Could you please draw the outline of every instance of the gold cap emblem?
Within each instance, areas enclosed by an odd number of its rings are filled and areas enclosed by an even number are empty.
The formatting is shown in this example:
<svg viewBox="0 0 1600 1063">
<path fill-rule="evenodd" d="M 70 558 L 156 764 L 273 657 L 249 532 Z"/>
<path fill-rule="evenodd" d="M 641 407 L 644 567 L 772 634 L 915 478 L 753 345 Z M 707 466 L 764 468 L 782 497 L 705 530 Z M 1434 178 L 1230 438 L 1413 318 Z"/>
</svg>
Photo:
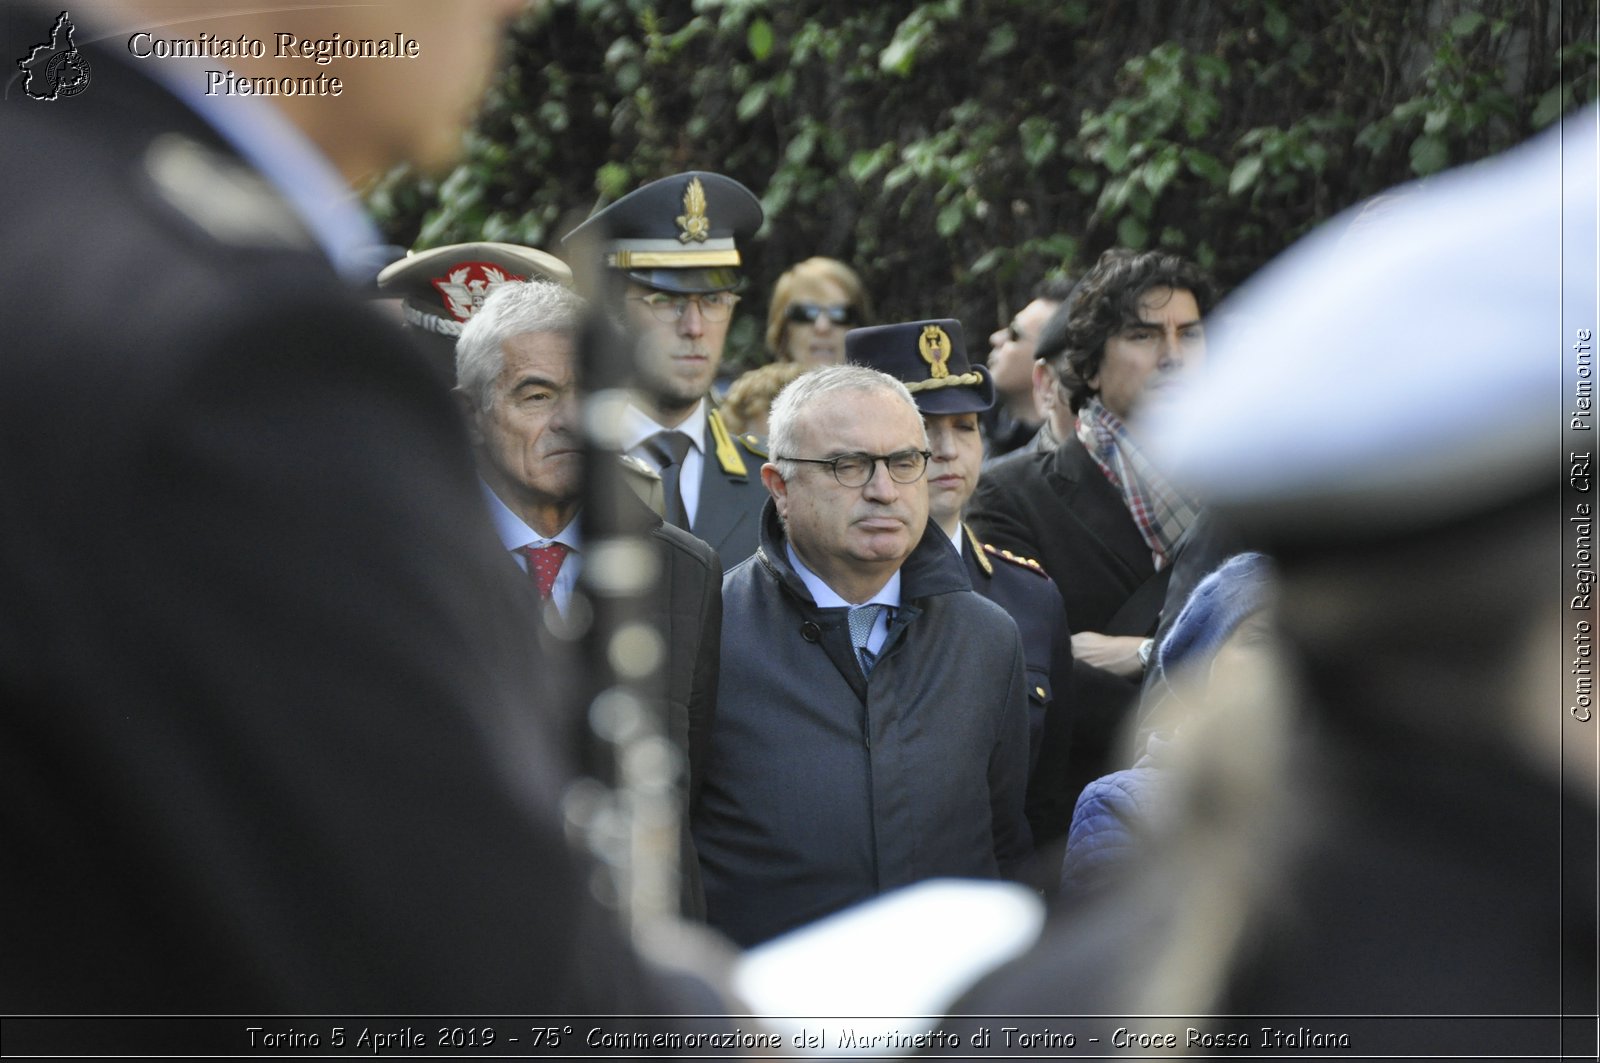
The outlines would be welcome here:
<svg viewBox="0 0 1600 1063">
<path fill-rule="evenodd" d="M 706 200 L 703 187 L 699 177 L 694 177 L 685 190 L 683 201 L 684 213 L 675 219 L 682 231 L 679 236 L 680 243 L 705 242 L 710 234 L 710 223 L 706 213 Z"/>
<path fill-rule="evenodd" d="M 938 325 L 929 325 L 924 327 L 918 341 L 921 358 L 931 366 L 930 377 L 937 379 L 946 377 L 950 374 L 946 364 L 952 353 L 952 342 L 946 331 Z"/>
</svg>

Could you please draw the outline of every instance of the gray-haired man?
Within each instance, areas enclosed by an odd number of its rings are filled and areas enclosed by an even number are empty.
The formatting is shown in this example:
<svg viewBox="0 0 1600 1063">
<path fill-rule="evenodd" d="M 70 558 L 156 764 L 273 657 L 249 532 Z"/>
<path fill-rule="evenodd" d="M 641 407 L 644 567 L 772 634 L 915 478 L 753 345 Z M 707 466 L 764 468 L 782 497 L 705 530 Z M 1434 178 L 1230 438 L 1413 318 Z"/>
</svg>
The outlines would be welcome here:
<svg viewBox="0 0 1600 1063">
<path fill-rule="evenodd" d="M 723 669 L 705 785 L 695 824 L 710 923 L 746 947 L 886 890 L 935 876 L 1014 877 L 1024 872 L 1032 848 L 1022 810 L 1029 756 L 1023 654 L 1016 626 L 1002 609 L 974 594 L 948 538 L 928 521 L 927 440 L 919 411 L 898 379 L 860 366 L 836 366 L 806 374 L 779 393 L 769 421 L 772 461 L 761 470 L 770 498 L 763 511 L 759 549 L 724 578 Z"/>
<path fill-rule="evenodd" d="M 510 282 L 498 286 L 462 329 L 456 352 L 457 387 L 488 506 L 499 537 L 538 593 L 565 617 L 585 555 L 580 516 L 582 469 L 573 337 L 586 305 L 581 296 L 550 282 Z M 714 549 L 693 536 L 665 522 L 638 504 L 662 567 L 656 620 L 667 643 L 667 733 L 687 762 L 679 812 L 685 824 L 697 796 L 716 693 L 721 615 L 719 587 L 721 567 Z M 686 831 L 682 856 L 682 909 L 686 915 L 700 917 L 703 907 L 693 850 Z"/>
</svg>

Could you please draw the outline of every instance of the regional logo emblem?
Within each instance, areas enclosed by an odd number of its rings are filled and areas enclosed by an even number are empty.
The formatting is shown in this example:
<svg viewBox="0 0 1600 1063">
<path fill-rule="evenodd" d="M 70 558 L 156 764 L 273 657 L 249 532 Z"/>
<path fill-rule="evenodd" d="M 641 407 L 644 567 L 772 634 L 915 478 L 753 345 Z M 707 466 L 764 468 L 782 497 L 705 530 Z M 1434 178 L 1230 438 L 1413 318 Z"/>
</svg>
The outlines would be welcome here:
<svg viewBox="0 0 1600 1063">
<path fill-rule="evenodd" d="M 25 74 L 24 89 L 29 98 L 50 102 L 79 94 L 87 88 L 92 74 L 89 63 L 73 42 L 74 26 L 67 11 L 62 11 L 51 29 L 51 39 L 34 47 L 16 63 Z"/>
</svg>

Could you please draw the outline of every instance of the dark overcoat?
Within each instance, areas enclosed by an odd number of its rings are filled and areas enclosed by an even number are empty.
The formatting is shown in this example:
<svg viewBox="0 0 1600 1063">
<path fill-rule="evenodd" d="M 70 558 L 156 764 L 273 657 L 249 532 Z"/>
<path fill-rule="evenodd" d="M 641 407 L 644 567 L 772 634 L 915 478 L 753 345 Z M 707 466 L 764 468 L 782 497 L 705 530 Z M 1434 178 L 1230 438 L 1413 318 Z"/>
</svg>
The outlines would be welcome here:
<svg viewBox="0 0 1600 1063">
<path fill-rule="evenodd" d="M 1000 608 L 971 592 L 958 558 L 942 531 L 932 525 L 902 568 L 902 603 L 870 679 L 863 677 L 852 654 L 844 609 L 819 609 L 787 559 L 783 529 L 773 505 L 763 512 L 763 541 L 758 553 L 726 574 L 723 590 L 725 618 L 717 717 L 695 833 L 702 860 L 709 922 L 745 947 L 884 891 L 935 876 L 989 877 L 1026 875 L 1031 844 L 1023 812 L 1028 753 L 1024 658 L 1016 626 Z"/>
</svg>

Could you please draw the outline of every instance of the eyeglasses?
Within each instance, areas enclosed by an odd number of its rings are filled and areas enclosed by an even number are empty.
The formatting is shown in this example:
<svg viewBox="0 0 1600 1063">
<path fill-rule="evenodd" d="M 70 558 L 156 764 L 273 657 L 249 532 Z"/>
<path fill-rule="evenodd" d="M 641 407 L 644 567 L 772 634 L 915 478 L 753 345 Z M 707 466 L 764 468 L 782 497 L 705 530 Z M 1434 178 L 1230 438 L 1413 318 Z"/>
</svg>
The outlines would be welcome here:
<svg viewBox="0 0 1600 1063">
<path fill-rule="evenodd" d="M 932 451 L 908 449 L 885 455 L 873 455 L 859 452 L 846 454 L 832 459 L 809 459 L 780 456 L 777 460 L 829 466 L 840 486 L 855 488 L 864 486 L 873 478 L 877 462 L 882 461 L 892 481 L 899 484 L 916 483 L 923 476 Z"/>
<path fill-rule="evenodd" d="M 839 325 L 853 324 L 856 318 L 855 309 L 848 305 L 830 305 L 826 306 L 810 303 L 799 302 L 789 305 L 786 317 L 789 322 L 799 324 L 815 324 L 821 316 L 825 316 L 833 323 Z"/>
<path fill-rule="evenodd" d="M 707 321 L 718 322 L 727 320 L 740 298 L 737 294 L 723 291 L 690 295 L 653 292 L 649 295 L 628 297 L 645 305 L 657 320 L 666 323 L 674 323 L 681 319 L 691 303 L 697 306 L 702 317 Z"/>
</svg>

